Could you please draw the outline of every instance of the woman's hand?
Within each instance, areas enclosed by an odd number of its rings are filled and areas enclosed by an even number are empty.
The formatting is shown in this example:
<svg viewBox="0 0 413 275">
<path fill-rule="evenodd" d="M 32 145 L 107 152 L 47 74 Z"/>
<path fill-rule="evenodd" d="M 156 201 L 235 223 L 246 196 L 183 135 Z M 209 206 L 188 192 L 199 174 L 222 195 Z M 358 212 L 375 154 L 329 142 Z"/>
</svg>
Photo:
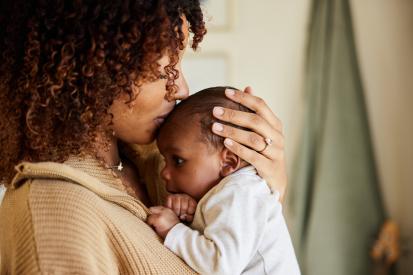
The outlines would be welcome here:
<svg viewBox="0 0 413 275">
<path fill-rule="evenodd" d="M 243 92 L 229 89 L 225 91 L 227 97 L 232 100 L 243 105 L 255 112 L 255 114 L 224 108 L 218 106 L 214 108 L 213 113 L 214 117 L 227 122 L 250 129 L 252 131 L 247 131 L 229 126 L 220 124 L 217 128 L 217 123 L 214 123 L 212 129 L 215 134 L 225 137 L 224 145 L 231 151 L 255 167 L 261 177 L 267 181 L 271 189 L 280 193 L 280 200 L 282 201 L 284 197 L 287 184 L 286 166 L 285 162 L 284 141 L 282 130 L 282 123 L 273 113 L 263 99 L 252 95 L 252 89 L 248 86 Z"/>
</svg>

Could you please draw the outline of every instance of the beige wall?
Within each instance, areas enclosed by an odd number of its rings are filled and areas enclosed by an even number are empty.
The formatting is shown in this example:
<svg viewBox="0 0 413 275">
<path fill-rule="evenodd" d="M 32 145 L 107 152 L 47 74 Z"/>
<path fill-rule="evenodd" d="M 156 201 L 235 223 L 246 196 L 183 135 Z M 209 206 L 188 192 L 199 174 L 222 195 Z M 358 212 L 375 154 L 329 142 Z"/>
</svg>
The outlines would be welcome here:
<svg viewBox="0 0 413 275">
<path fill-rule="evenodd" d="M 352 4 L 358 51 L 367 100 L 370 119 L 385 203 L 390 215 L 401 225 L 404 240 L 409 242 L 411 253 L 413 240 L 413 202 L 413 108 L 409 108 L 413 102 L 413 1 L 409 0 L 352 0 Z M 301 95 L 302 73 L 308 14 L 311 0 L 284 1 L 280 0 L 225 0 L 231 3 L 232 25 L 229 31 L 211 31 L 203 43 L 200 55 L 224 56 L 228 65 L 226 76 L 228 84 L 238 87 L 251 85 L 259 96 L 263 97 L 284 123 L 287 142 L 287 154 L 290 166 L 300 127 L 302 101 Z M 211 67 L 197 76 L 196 88 L 213 84 L 215 80 L 208 77 L 211 73 Z M 413 258 L 403 257 L 400 274 L 413 274 Z M 184 68 L 191 78 L 191 67 L 187 64 Z M 193 60 L 194 54 L 188 54 L 187 60 Z M 222 77 L 217 85 L 222 84 Z"/>
<path fill-rule="evenodd" d="M 412 0 L 397 0 L 387 1 L 367 0 L 359 1 L 353 0 L 353 17 L 355 25 L 357 43 L 363 81 L 365 88 L 378 166 L 384 194 L 385 204 L 390 216 L 395 219 L 401 226 L 405 249 L 409 248 L 410 254 L 403 257 L 400 268 L 401 274 L 413 274 L 413 142 L 413 4 Z"/>
</svg>

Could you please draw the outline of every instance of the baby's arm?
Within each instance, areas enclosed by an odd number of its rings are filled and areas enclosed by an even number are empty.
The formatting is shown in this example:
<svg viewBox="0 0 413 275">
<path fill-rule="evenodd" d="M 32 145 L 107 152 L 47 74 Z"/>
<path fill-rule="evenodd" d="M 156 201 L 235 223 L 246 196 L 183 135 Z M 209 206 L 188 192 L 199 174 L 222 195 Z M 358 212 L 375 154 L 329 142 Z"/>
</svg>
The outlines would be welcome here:
<svg viewBox="0 0 413 275">
<path fill-rule="evenodd" d="M 171 228 L 181 221 L 192 222 L 194 214 L 196 209 L 197 203 L 193 198 L 188 195 L 184 194 L 173 194 L 166 197 L 165 207 L 161 206 L 151 207 L 150 210 L 150 214 L 147 221 L 149 225 L 153 226 L 158 235 L 164 239 Z"/>
<path fill-rule="evenodd" d="M 186 226 L 182 223 L 178 223 L 169 230 L 164 243 L 167 247 L 178 255 L 190 266 L 196 271 L 203 274 L 239 274 L 248 264 L 255 253 L 264 233 L 266 222 L 268 216 L 267 209 L 262 207 L 261 200 L 250 194 L 251 189 L 245 188 L 237 184 L 225 186 L 220 192 L 219 192 L 210 197 L 203 206 L 202 212 L 206 225 L 203 234 Z"/>
<path fill-rule="evenodd" d="M 154 207 L 150 207 L 150 214 L 147 219 L 147 223 L 153 227 L 159 236 L 163 239 L 165 239 L 165 238 L 168 233 L 174 226 L 180 222 L 178 216 L 174 213 L 172 209 L 166 207 L 160 206 L 156 206 Z"/>
</svg>

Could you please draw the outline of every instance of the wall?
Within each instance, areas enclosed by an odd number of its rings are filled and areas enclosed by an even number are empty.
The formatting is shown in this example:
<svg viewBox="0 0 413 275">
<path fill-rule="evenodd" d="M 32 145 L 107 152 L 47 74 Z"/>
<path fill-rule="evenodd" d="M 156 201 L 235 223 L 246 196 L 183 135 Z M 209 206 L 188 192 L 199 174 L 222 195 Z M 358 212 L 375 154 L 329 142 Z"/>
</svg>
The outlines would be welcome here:
<svg viewBox="0 0 413 275">
<path fill-rule="evenodd" d="M 412 212 L 413 206 L 413 124 L 412 120 L 413 114 L 413 1 L 409 0 L 378 1 L 374 0 L 366 0 L 360 1 L 352 0 L 353 18 L 356 34 L 359 59 L 366 95 L 377 160 L 378 167 L 385 204 L 390 216 L 400 224 L 401 228 L 404 251 L 411 250 L 408 256 L 405 252 L 400 265 L 400 274 L 413 274 L 413 216 Z"/>
<path fill-rule="evenodd" d="M 211 30 L 202 44 L 200 53 L 195 54 L 187 53 L 184 65 L 191 87 L 195 90 L 205 86 L 227 84 L 242 88 L 247 85 L 251 85 L 257 94 L 265 99 L 273 110 L 283 120 L 287 146 L 287 157 L 290 166 L 295 148 L 300 127 L 302 104 L 301 89 L 308 14 L 311 0 L 297 0 L 293 1 L 271 0 L 252 1 L 248 0 L 226 0 L 230 5 L 230 27 L 225 30 Z M 405 248 L 409 246 L 412 254 L 413 230 L 413 216 L 410 212 L 413 207 L 413 137 L 413 108 L 409 108 L 413 101 L 413 0 L 395 0 L 391 1 L 365 0 L 361 1 L 351 0 L 354 17 L 354 25 L 363 82 L 365 89 L 377 161 L 385 203 L 390 215 L 400 224 Z M 196 73 L 192 65 L 198 56 L 224 59 L 228 67 L 224 70 L 216 70 L 216 77 L 212 77 L 215 71 L 213 66 L 197 66 Z M 411 254 L 402 258 L 399 274 L 413 274 L 413 259 Z"/>
</svg>

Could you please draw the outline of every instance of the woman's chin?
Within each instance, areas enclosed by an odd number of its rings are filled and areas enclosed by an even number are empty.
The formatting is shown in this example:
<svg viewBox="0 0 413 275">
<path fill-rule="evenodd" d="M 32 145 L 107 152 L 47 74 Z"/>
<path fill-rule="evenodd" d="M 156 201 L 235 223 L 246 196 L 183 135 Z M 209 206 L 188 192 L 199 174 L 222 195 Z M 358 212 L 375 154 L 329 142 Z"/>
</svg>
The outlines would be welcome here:
<svg viewBox="0 0 413 275">
<path fill-rule="evenodd" d="M 146 145 L 151 143 L 155 140 L 156 136 L 155 133 L 152 133 L 152 134 L 145 136 L 147 137 L 142 137 L 138 139 L 137 139 L 133 142 L 131 143 L 142 145 Z"/>
<path fill-rule="evenodd" d="M 156 128 L 152 129 L 149 129 L 144 132 L 140 133 L 138 134 L 140 135 L 130 136 L 132 135 L 126 136 L 125 138 L 121 138 L 119 139 L 126 143 L 133 144 L 144 145 L 152 143 L 155 140 L 156 136 Z"/>
<path fill-rule="evenodd" d="M 144 144 L 149 144 L 155 141 L 156 138 L 158 134 L 159 128 L 160 127 L 154 126 L 156 127 L 152 127 L 146 131 L 144 135 L 139 139 L 139 144 L 146 145 Z"/>
<path fill-rule="evenodd" d="M 121 138 L 124 142 L 132 144 L 137 144 L 144 145 L 152 143 L 156 138 L 157 136 L 160 124 L 161 121 L 157 120 L 159 121 L 152 121 L 152 123 L 145 125 L 147 127 L 142 127 L 139 132 L 130 133 L 130 131 L 128 135 L 123 135 L 124 139 Z"/>
</svg>

